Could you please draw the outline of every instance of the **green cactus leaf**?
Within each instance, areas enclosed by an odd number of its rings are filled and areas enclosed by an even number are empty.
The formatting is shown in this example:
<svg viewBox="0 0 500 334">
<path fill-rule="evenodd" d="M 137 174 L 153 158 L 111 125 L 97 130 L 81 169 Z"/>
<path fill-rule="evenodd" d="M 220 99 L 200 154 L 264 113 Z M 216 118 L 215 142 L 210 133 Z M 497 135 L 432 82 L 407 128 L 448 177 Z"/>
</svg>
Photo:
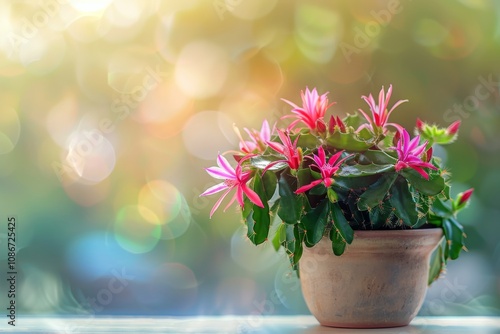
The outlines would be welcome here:
<svg viewBox="0 0 500 334">
<path fill-rule="evenodd" d="M 348 213 L 344 214 L 344 217 L 349 217 L 348 221 L 349 221 L 352 227 L 356 226 L 356 228 L 361 229 L 365 229 L 367 221 L 364 216 L 362 211 L 358 211 L 356 200 L 347 200 L 347 201 L 343 203 L 346 203 L 349 209 Z M 346 209 L 345 207 L 344 210 Z"/>
<path fill-rule="evenodd" d="M 297 171 L 298 188 L 308 184 L 312 181 L 314 180 L 314 179 L 311 173 L 312 171 L 308 168 L 302 168 Z"/>
<path fill-rule="evenodd" d="M 309 151 L 317 148 L 319 144 L 319 139 L 315 136 L 311 134 L 300 134 L 300 136 L 297 143 L 297 147 L 301 147 L 304 151 L 308 150 Z M 292 143 L 293 142 L 297 136 L 291 136 Z"/>
<path fill-rule="evenodd" d="M 360 152 L 364 151 L 373 146 L 373 142 L 368 142 L 360 138 L 354 133 L 347 133 L 335 132 L 329 136 L 326 140 L 328 146 L 341 150 L 344 149 L 350 152 Z"/>
<path fill-rule="evenodd" d="M 287 241 L 286 240 L 286 224 L 282 223 L 283 224 L 280 224 L 272 240 L 272 243 L 275 250 L 278 251 L 283 242 Z"/>
<path fill-rule="evenodd" d="M 338 194 L 331 188 L 328 188 L 327 191 L 327 196 L 329 200 L 331 203 L 335 203 L 338 202 L 339 198 Z"/>
<path fill-rule="evenodd" d="M 290 174 L 282 173 L 279 180 L 279 184 L 280 206 L 278 210 L 278 216 L 284 221 L 289 224 L 296 224 L 299 220 L 301 215 L 302 209 L 302 196 L 296 195 L 292 189 L 291 186 L 296 189 L 297 180 L 292 176 Z"/>
<path fill-rule="evenodd" d="M 434 203 L 432 207 L 432 212 L 436 215 L 440 217 L 445 218 L 452 217 L 453 215 L 453 211 L 449 202 L 444 202 L 440 199 L 437 199 Z"/>
<path fill-rule="evenodd" d="M 242 217 L 245 221 L 247 218 L 251 213 L 253 208 L 253 204 L 249 199 L 248 197 L 244 196 L 244 205 L 242 211 Z M 253 190 L 253 181 L 251 187 Z"/>
<path fill-rule="evenodd" d="M 386 150 L 394 146 L 395 146 L 394 143 L 395 132 L 390 131 L 385 135 L 383 136 L 382 141 L 381 139 L 377 145 L 380 149 Z M 394 150 L 393 152 L 396 154 L 396 153 Z"/>
<path fill-rule="evenodd" d="M 338 256 L 342 255 L 344 252 L 346 247 L 346 243 L 345 241 L 335 228 L 331 228 L 329 236 L 332 243 L 332 249 L 334 254 Z"/>
<path fill-rule="evenodd" d="M 392 164 L 396 164 L 397 160 L 396 158 L 383 151 L 377 150 L 367 150 L 367 151 L 362 154 L 362 155 L 370 161 L 375 164 L 381 165 Z"/>
<path fill-rule="evenodd" d="M 271 199 L 273 196 L 275 192 L 277 185 L 277 178 L 275 174 L 276 173 L 269 172 L 265 173 L 261 176 L 263 185 L 267 199 Z"/>
<path fill-rule="evenodd" d="M 392 212 L 391 207 L 387 201 L 383 201 L 382 205 L 377 205 L 374 207 L 372 209 L 369 213 L 370 221 L 371 225 L 369 226 L 373 229 L 380 229 L 386 225 L 391 222 L 392 218 L 391 216 Z"/>
<path fill-rule="evenodd" d="M 351 244 L 353 240 L 354 234 L 353 230 L 344 216 L 343 212 L 338 203 L 330 203 L 330 209 L 332 213 L 333 223 L 334 227 L 344 240 L 349 244 Z"/>
<path fill-rule="evenodd" d="M 270 209 L 270 212 L 273 213 L 274 216 L 276 212 L 279 207 L 280 202 L 280 198 L 279 198 L 275 200 Z"/>
<path fill-rule="evenodd" d="M 374 138 L 374 136 L 371 131 L 366 128 L 364 128 L 360 130 L 357 134 L 360 139 L 364 141 L 372 141 Z"/>
<path fill-rule="evenodd" d="M 427 223 L 428 221 L 427 222 L 427 217 L 422 217 L 418 219 L 417 223 L 415 223 L 415 224 L 411 226 L 411 228 L 416 229 L 420 228 L 421 227 Z"/>
<path fill-rule="evenodd" d="M 259 169 L 264 169 L 269 166 L 268 165 L 272 163 L 283 159 L 284 158 L 272 155 L 264 155 L 260 156 L 257 156 L 250 158 L 250 165 Z M 287 167 L 289 165 L 285 162 L 279 162 L 272 166 L 273 167 L 268 168 L 268 170 L 273 171 L 278 171 L 283 169 Z"/>
<path fill-rule="evenodd" d="M 398 218 L 402 220 L 405 225 L 410 226 L 415 225 L 418 221 L 418 214 L 416 204 L 410 191 L 408 185 L 407 181 L 403 178 L 398 177 L 391 189 L 390 194 L 390 201 L 391 205 L 395 208 L 395 213 Z"/>
<path fill-rule="evenodd" d="M 335 176 L 334 181 L 333 188 L 337 191 L 341 189 L 347 190 L 365 188 L 369 187 L 372 184 L 378 179 L 379 175 L 366 175 L 368 176 L 351 177 Z"/>
<path fill-rule="evenodd" d="M 348 127 L 352 127 L 356 129 L 364 123 L 364 118 L 361 118 L 361 117 L 358 112 L 353 113 L 355 114 L 349 114 L 342 120 L 344 124 Z"/>
<path fill-rule="evenodd" d="M 285 248 L 285 251 L 288 256 L 291 265 L 294 270 L 296 270 L 298 266 L 294 262 L 294 257 L 296 242 L 294 232 L 294 225 L 285 224 L 285 240 L 284 244 Z"/>
<path fill-rule="evenodd" d="M 321 183 L 310 189 L 309 194 L 312 195 L 319 195 L 317 196 L 323 195 L 327 192 L 327 188 Z"/>
<path fill-rule="evenodd" d="M 295 224 L 294 227 L 295 245 L 295 249 L 293 255 L 293 262 L 295 265 L 298 264 L 303 252 L 303 241 L 305 236 L 305 232 L 300 226 L 300 224 Z"/>
<path fill-rule="evenodd" d="M 389 164 L 383 165 L 372 164 L 364 165 L 359 164 L 351 165 L 347 165 L 343 164 L 339 169 L 338 175 L 344 177 L 356 177 L 372 175 L 380 174 L 391 171 L 394 171 L 394 165 Z"/>
<path fill-rule="evenodd" d="M 430 268 L 429 272 L 428 285 L 432 284 L 433 282 L 437 280 L 443 271 L 446 265 L 446 260 L 444 256 L 443 246 L 441 242 L 437 249 L 433 252 L 430 263 Z"/>
<path fill-rule="evenodd" d="M 385 173 L 361 195 L 357 204 L 357 208 L 362 211 L 370 209 L 382 202 L 391 187 L 396 179 L 397 174 L 393 173 Z"/>
<path fill-rule="evenodd" d="M 447 257 L 451 258 L 453 260 L 458 258 L 461 250 L 464 246 L 464 233 L 463 228 L 454 218 L 451 218 L 443 220 L 443 228 L 445 235 L 447 241 L 448 251 Z"/>
<path fill-rule="evenodd" d="M 314 245 L 318 243 L 322 238 L 327 224 L 328 212 L 328 199 L 325 199 L 312 209 L 302 218 L 302 222 L 307 232 L 306 235 L 307 240 L 310 245 Z"/>
<path fill-rule="evenodd" d="M 428 214 L 427 217 L 427 221 L 428 223 L 436 226 L 437 227 L 442 227 L 444 218 L 435 215 L 433 214 Z"/>
<path fill-rule="evenodd" d="M 270 218 L 268 201 L 264 187 L 263 182 L 259 174 L 256 174 L 254 178 L 254 190 L 259 196 L 264 206 L 263 208 L 256 205 L 253 206 L 253 212 L 252 217 L 254 222 L 253 229 L 255 233 L 251 238 L 252 242 L 256 245 L 260 244 L 267 240 L 268 235 L 271 221 Z"/>
<path fill-rule="evenodd" d="M 415 189 L 424 194 L 430 196 L 436 195 L 442 192 L 445 188 L 445 181 L 439 173 L 429 173 L 429 180 L 427 180 L 420 175 L 419 173 L 412 169 L 407 168 L 401 171 L 401 175 L 405 177 Z"/>
<path fill-rule="evenodd" d="M 445 182 L 445 187 L 443 191 L 443 194 L 447 200 L 451 199 L 451 193 L 450 195 L 451 188 L 449 184 Z"/>
</svg>

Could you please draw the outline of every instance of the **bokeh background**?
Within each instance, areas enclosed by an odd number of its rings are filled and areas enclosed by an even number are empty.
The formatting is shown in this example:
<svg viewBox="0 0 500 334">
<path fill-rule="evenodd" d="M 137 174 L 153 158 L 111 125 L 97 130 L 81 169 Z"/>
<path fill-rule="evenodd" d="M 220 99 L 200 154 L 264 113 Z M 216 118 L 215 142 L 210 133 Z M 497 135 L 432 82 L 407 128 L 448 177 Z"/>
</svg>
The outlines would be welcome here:
<svg viewBox="0 0 500 334">
<path fill-rule="evenodd" d="M 459 217 L 467 230 L 469 252 L 449 264 L 447 275 L 431 287 L 421 315 L 500 315 L 500 210 L 499 206 L 500 166 L 500 3 L 492 0 L 430 1 L 305 1 L 245 0 L 124 1 L 119 0 L 0 1 L 0 269 L 7 272 L 6 247 L 7 217 L 14 214 L 17 219 L 18 312 L 25 314 L 60 314 L 105 315 L 109 314 L 198 315 L 243 314 L 266 315 L 308 313 L 298 283 L 283 254 L 275 253 L 268 243 L 256 248 L 248 242 L 236 207 L 207 218 L 216 197 L 198 198 L 199 193 L 215 182 L 202 169 L 214 165 L 217 153 L 236 148 L 238 141 L 232 126 L 259 128 L 264 117 L 283 126 L 279 118 L 290 110 L 280 97 L 299 102 L 300 89 L 316 87 L 338 103 L 329 111 L 339 116 L 365 106 L 360 96 L 394 84 L 393 100 L 410 99 L 393 113 L 393 119 L 412 129 L 416 117 L 444 126 L 461 119 L 460 139 L 453 145 L 435 150 L 446 162 L 454 176 L 453 194 L 473 186 L 476 190 L 469 209 Z M 7 305 L 6 280 L 0 279 L 0 305 Z"/>
</svg>

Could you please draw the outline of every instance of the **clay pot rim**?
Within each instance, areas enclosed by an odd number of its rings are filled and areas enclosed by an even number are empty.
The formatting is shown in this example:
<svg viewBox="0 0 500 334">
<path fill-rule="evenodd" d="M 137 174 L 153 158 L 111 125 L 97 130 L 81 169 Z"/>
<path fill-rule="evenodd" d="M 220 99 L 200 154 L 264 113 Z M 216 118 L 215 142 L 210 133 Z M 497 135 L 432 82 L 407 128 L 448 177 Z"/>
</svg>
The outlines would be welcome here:
<svg viewBox="0 0 500 334">
<path fill-rule="evenodd" d="M 442 228 L 438 227 L 432 227 L 434 228 L 410 229 L 410 228 L 402 230 L 354 230 L 354 238 L 362 238 L 360 239 L 369 238 L 402 238 L 406 237 L 411 238 L 422 236 L 422 237 L 429 236 L 442 236 L 443 234 Z"/>
</svg>

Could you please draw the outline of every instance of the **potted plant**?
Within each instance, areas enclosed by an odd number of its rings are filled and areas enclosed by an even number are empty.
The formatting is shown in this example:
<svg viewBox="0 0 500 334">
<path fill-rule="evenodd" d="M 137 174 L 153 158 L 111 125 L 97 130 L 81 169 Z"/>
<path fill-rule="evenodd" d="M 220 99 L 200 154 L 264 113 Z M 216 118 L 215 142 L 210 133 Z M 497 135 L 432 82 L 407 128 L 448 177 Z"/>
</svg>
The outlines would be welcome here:
<svg viewBox="0 0 500 334">
<path fill-rule="evenodd" d="M 448 259 L 456 259 L 464 245 L 464 232 L 455 215 L 467 205 L 473 189 L 463 192 L 454 199 L 450 197 L 450 176 L 438 157 L 433 156 L 433 144 L 449 144 L 456 139 L 460 122 L 455 122 L 445 129 L 417 120 L 416 135 L 412 138 L 407 130 L 399 124 L 389 122 L 389 116 L 405 99 L 388 106 L 392 91 L 391 85 L 386 93 L 383 87 L 376 102 L 371 94 L 361 98 L 368 104 L 369 110 L 347 115 L 342 119 L 337 116 L 326 117 L 326 111 L 335 103 L 329 103 L 327 93 L 320 95 L 316 89 L 302 91 L 302 107 L 284 99 L 292 108 L 291 113 L 282 118 L 293 120 L 285 129 L 271 128 L 265 119 L 260 130 L 245 129 L 247 140 L 236 130 L 241 140 L 238 151 L 232 152 L 233 164 L 219 153 L 216 166 L 205 169 L 209 174 L 222 182 L 206 190 L 201 196 L 223 192 L 211 210 L 210 217 L 230 192 L 236 190 L 226 208 L 237 200 L 251 242 L 258 245 L 270 239 L 275 249 L 284 248 L 292 266 L 299 271 L 303 293 L 308 307 L 321 324 L 329 326 L 360 328 L 405 326 L 414 318 L 422 304 L 427 286 L 440 276 Z"/>
</svg>

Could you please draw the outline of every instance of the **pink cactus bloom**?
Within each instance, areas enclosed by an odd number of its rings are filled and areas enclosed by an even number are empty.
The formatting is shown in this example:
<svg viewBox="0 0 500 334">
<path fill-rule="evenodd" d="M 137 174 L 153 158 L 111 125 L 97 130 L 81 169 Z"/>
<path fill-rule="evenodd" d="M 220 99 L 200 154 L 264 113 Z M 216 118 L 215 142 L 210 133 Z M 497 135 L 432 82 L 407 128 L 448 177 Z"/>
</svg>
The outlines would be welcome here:
<svg viewBox="0 0 500 334">
<path fill-rule="evenodd" d="M 321 178 L 299 188 L 294 192 L 297 194 L 302 193 L 309 190 L 322 182 L 327 188 L 331 186 L 334 181 L 333 181 L 332 177 L 338 170 L 340 166 L 348 157 L 338 160 L 344 151 L 338 152 L 330 157 L 327 162 L 324 149 L 320 146 L 318 150 L 318 155 L 313 154 L 312 158 L 308 156 L 306 158 L 312 159 L 316 163 L 310 164 L 320 170 Z"/>
<path fill-rule="evenodd" d="M 422 161 L 421 157 L 425 150 L 427 143 L 427 141 L 420 145 L 419 146 L 420 137 L 419 135 L 410 140 L 410 135 L 404 128 L 400 133 L 401 137 L 397 143 L 397 147 L 391 147 L 396 150 L 398 155 L 398 161 L 395 166 L 396 172 L 406 168 L 411 168 L 415 170 L 426 179 L 430 178 L 428 174 L 423 168 L 429 168 L 434 170 L 438 170 L 435 166 L 428 162 Z M 430 161 L 432 151 L 428 151 L 426 160 Z"/>
<path fill-rule="evenodd" d="M 260 207 L 264 207 L 264 206 L 258 194 L 248 187 L 247 184 L 252 177 L 251 172 L 243 172 L 242 169 L 241 164 L 245 158 L 240 160 L 235 170 L 223 156 L 219 154 L 217 158 L 217 163 L 218 167 L 205 168 L 208 174 L 215 178 L 224 180 L 223 182 L 209 188 L 199 196 L 205 196 L 214 194 L 226 190 L 214 205 L 210 213 L 210 219 L 224 199 L 232 189 L 236 188 L 236 192 L 225 208 L 224 211 L 237 200 L 240 206 L 244 207 L 244 202 L 243 193 L 249 198 L 251 202 Z"/>
<path fill-rule="evenodd" d="M 301 91 L 302 103 L 302 108 L 293 103 L 285 99 L 281 99 L 293 107 L 292 113 L 296 115 L 286 115 L 281 118 L 297 118 L 289 125 L 288 130 L 292 130 L 298 122 L 302 122 L 312 131 L 317 131 L 318 122 L 324 122 L 323 120 L 326 110 L 331 106 L 335 104 L 335 102 L 329 103 L 327 96 L 328 92 L 322 95 L 319 95 L 315 87 L 311 92 L 306 86 L 306 91 Z"/>
<path fill-rule="evenodd" d="M 257 153 L 263 153 L 267 147 L 267 143 L 271 138 L 271 133 L 269 124 L 267 120 L 264 120 L 260 131 L 254 130 L 255 129 L 250 130 L 246 128 L 243 129 L 249 134 L 250 141 L 245 141 L 241 136 L 240 132 L 235 128 L 236 132 L 240 139 L 239 147 L 242 152 L 246 154 Z"/>
<path fill-rule="evenodd" d="M 392 94 L 392 86 L 391 84 L 386 94 L 384 94 L 384 87 L 380 90 L 379 97 L 378 106 L 371 94 L 367 97 L 362 95 L 362 98 L 368 105 L 371 111 L 372 117 L 369 117 L 361 108 L 359 110 L 369 123 L 361 125 L 358 129 L 358 131 L 364 128 L 372 129 L 370 130 L 377 134 L 387 132 L 386 126 L 389 125 L 394 127 L 400 132 L 403 128 L 399 124 L 393 123 L 388 123 L 388 119 L 393 110 L 398 106 L 403 103 L 409 100 L 400 100 L 394 104 L 390 110 L 388 110 L 388 106 L 390 98 Z"/>
<path fill-rule="evenodd" d="M 280 139 L 282 144 L 275 142 L 267 142 L 268 146 L 285 157 L 287 159 L 276 161 L 270 164 L 266 168 L 266 170 L 280 162 L 286 162 L 292 170 L 296 170 L 299 168 L 303 158 L 301 149 L 297 148 L 297 144 L 299 137 L 298 135 L 293 143 L 292 142 L 289 133 L 285 134 L 282 130 L 277 130 Z"/>
</svg>

